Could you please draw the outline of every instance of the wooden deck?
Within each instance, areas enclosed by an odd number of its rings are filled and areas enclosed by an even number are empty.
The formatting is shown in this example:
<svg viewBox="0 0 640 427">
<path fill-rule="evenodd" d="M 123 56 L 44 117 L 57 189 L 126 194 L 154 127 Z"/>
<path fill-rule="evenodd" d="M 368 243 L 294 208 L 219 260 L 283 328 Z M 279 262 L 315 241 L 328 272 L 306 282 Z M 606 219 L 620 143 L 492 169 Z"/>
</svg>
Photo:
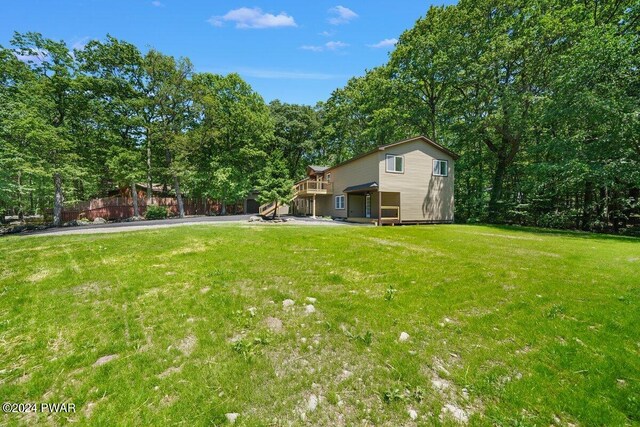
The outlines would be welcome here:
<svg viewBox="0 0 640 427">
<path fill-rule="evenodd" d="M 386 205 L 384 206 L 380 206 L 380 219 L 376 217 L 347 217 L 346 221 L 350 222 L 361 223 L 368 223 L 384 225 L 390 225 L 401 224 L 402 222 L 400 218 L 400 206 L 392 206 Z"/>
<path fill-rule="evenodd" d="M 329 195 L 333 193 L 333 184 L 327 181 L 319 180 L 306 179 L 295 184 L 294 189 L 294 197 L 300 197 L 316 195 Z"/>
</svg>

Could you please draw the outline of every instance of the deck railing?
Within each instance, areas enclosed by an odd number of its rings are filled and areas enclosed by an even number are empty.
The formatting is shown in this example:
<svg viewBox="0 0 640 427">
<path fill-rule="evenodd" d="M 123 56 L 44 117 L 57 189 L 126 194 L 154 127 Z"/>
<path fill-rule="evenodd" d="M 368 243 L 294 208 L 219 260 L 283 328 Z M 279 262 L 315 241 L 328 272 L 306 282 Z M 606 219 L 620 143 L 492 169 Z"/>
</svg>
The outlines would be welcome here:
<svg viewBox="0 0 640 427">
<path fill-rule="evenodd" d="M 259 214 L 262 215 L 267 215 L 267 214 L 272 212 L 275 207 L 275 202 L 271 202 L 261 205 L 259 208 Z"/>
<path fill-rule="evenodd" d="M 399 220 L 400 218 L 400 207 L 398 206 L 382 206 L 380 207 L 381 211 L 381 220 Z"/>
<path fill-rule="evenodd" d="M 320 180 L 312 180 L 308 179 L 297 183 L 294 187 L 294 191 L 295 195 L 304 194 L 332 194 L 332 183 L 326 181 Z"/>
</svg>

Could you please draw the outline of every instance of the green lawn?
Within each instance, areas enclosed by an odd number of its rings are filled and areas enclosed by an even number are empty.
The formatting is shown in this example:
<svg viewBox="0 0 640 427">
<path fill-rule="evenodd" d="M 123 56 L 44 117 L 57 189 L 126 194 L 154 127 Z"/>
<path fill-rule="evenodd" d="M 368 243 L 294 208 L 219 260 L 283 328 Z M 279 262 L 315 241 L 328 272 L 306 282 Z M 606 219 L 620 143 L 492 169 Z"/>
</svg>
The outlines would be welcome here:
<svg viewBox="0 0 640 427">
<path fill-rule="evenodd" d="M 225 425 L 225 413 L 239 413 L 236 425 L 452 425 L 467 416 L 470 425 L 640 425 L 640 240 L 580 234 L 474 226 L 346 227 L 224 225 L 179 227 L 149 231 L 95 235 L 0 239 L 0 400 L 11 402 L 73 402 L 77 413 L 49 415 L 54 424 L 131 425 Z M 14 425 L 44 421 L 46 414 L 0 414 L 0 424 Z M 307 297 L 316 298 L 314 313 L 306 313 Z M 95 367 L 98 358 L 117 354 L 117 358 Z M 282 308 L 285 299 L 295 300 L 293 307 Z M 407 342 L 398 340 L 402 331 L 410 334 Z"/>
</svg>

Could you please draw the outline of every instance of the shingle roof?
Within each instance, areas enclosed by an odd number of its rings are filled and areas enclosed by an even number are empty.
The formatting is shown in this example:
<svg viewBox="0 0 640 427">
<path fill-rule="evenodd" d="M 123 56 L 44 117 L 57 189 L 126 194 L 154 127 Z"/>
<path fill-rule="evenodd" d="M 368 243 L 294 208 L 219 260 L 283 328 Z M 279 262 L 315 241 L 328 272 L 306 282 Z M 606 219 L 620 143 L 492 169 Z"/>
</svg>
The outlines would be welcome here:
<svg viewBox="0 0 640 427">
<path fill-rule="evenodd" d="M 348 187 L 343 190 L 344 193 L 360 191 L 367 190 L 377 190 L 378 186 L 377 182 L 370 182 L 362 184 L 361 184 Z"/>
<path fill-rule="evenodd" d="M 313 171 L 317 173 L 321 173 L 330 168 L 327 166 L 326 166 L 311 165 L 307 167 L 313 170 Z"/>
<path fill-rule="evenodd" d="M 391 147 L 418 140 L 420 140 L 449 155 L 455 160 L 459 158 L 458 154 L 438 144 L 423 136 L 415 137 L 392 143 L 385 145 L 379 146 L 370 151 L 364 153 L 342 162 L 327 169 L 333 169 L 356 160 L 369 155 L 375 153 L 379 151 L 383 151 Z"/>
</svg>

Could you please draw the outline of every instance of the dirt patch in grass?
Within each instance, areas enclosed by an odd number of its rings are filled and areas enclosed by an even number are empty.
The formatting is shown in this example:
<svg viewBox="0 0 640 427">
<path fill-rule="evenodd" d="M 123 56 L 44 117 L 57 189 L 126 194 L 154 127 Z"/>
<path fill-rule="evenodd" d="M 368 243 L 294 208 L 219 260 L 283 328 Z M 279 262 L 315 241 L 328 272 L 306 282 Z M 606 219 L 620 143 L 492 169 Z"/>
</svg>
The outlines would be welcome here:
<svg viewBox="0 0 640 427">
<path fill-rule="evenodd" d="M 55 355 L 55 357 L 58 357 L 69 352 L 72 347 L 70 342 L 65 338 L 62 331 L 59 331 L 56 336 L 49 339 L 47 347 L 49 351 Z"/>
<path fill-rule="evenodd" d="M 160 401 L 160 405 L 165 407 L 173 405 L 178 399 L 176 396 L 170 395 L 164 395 Z"/>
<path fill-rule="evenodd" d="M 176 344 L 176 348 L 181 352 L 182 352 L 184 356 L 190 356 L 195 349 L 197 344 L 197 338 L 193 335 L 189 335 L 180 341 Z"/>
<path fill-rule="evenodd" d="M 191 244 L 191 245 L 174 250 L 169 254 L 172 256 L 188 254 L 199 253 L 206 252 L 207 246 L 202 242 L 195 242 Z"/>
<path fill-rule="evenodd" d="M 61 271 L 57 269 L 52 269 L 46 268 L 44 269 L 40 269 L 27 277 L 26 280 L 30 282 L 35 283 L 39 282 L 56 275 Z"/>
<path fill-rule="evenodd" d="M 277 318 L 273 317 L 267 317 L 264 321 L 265 324 L 270 331 L 275 333 L 279 333 L 283 332 L 283 324 L 281 320 Z"/>
<path fill-rule="evenodd" d="M 80 285 L 69 288 L 69 293 L 70 292 L 76 295 L 82 295 L 99 294 L 103 292 L 107 292 L 111 290 L 111 288 L 108 284 L 95 281 L 91 281 L 93 282 L 88 282 Z"/>
<path fill-rule="evenodd" d="M 162 373 L 158 374 L 158 378 L 163 379 L 177 373 L 179 373 L 182 371 L 183 367 L 182 365 L 178 366 L 173 366 L 168 368 L 164 371 Z"/>
</svg>

